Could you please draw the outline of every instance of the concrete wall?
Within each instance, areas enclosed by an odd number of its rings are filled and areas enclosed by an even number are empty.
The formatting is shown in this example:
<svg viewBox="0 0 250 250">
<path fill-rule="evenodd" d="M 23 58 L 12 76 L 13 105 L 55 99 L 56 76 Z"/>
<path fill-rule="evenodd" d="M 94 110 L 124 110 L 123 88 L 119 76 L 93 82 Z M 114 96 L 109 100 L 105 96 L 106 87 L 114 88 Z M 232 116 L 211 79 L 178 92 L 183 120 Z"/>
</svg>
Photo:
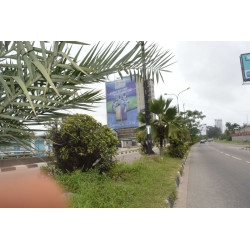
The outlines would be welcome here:
<svg viewBox="0 0 250 250">
<path fill-rule="evenodd" d="M 124 148 L 132 147 L 132 141 L 121 141 L 121 147 Z"/>
<path fill-rule="evenodd" d="M 232 141 L 250 141 L 250 135 L 245 135 L 243 136 L 232 136 Z"/>
<path fill-rule="evenodd" d="M 8 167 L 16 165 L 24 165 L 28 164 L 44 162 L 44 161 L 46 162 L 50 161 L 50 159 L 46 157 L 31 157 L 29 158 L 25 158 L 11 159 L 1 160 L 0 163 L 0 168 L 3 167 Z"/>
</svg>

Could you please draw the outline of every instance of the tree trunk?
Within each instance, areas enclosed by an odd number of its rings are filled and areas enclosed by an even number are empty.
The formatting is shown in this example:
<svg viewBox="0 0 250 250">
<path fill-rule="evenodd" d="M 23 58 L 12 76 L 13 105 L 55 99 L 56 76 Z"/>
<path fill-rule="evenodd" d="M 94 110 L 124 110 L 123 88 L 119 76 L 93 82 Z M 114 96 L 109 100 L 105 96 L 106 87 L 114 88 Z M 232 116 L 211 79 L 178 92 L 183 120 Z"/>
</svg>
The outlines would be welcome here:
<svg viewBox="0 0 250 250">
<path fill-rule="evenodd" d="M 160 154 L 162 157 L 163 153 L 163 138 L 160 138 Z"/>
<path fill-rule="evenodd" d="M 160 146 L 160 154 L 162 157 L 163 153 L 163 148 L 164 147 Z"/>
</svg>

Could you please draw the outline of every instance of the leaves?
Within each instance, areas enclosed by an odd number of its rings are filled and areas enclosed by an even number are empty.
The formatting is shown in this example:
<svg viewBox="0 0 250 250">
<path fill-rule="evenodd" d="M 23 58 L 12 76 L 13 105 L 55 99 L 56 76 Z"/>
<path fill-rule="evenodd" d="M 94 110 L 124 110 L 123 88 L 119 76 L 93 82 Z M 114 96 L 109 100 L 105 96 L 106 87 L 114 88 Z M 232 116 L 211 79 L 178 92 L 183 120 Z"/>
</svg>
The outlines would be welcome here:
<svg viewBox="0 0 250 250">
<path fill-rule="evenodd" d="M 58 41 L 51 43 L 40 41 L 42 42 L 15 41 L 11 42 L 0 42 L 0 134 L 0 138 L 3 132 L 2 127 L 12 126 L 12 122 L 16 122 L 21 126 L 24 124 L 44 124 L 56 118 L 65 116 L 68 110 L 72 109 L 93 110 L 95 105 L 105 98 L 100 92 L 93 89 L 88 90 L 91 83 L 98 82 L 105 82 L 110 74 L 118 73 L 122 78 L 124 74 L 131 74 L 142 75 L 142 58 L 140 47 L 140 42 L 131 47 L 129 42 L 116 43 L 112 42 L 105 46 L 99 43 L 91 47 L 86 43 L 71 41 Z M 161 71 L 165 70 L 172 56 L 168 51 L 161 51 L 156 44 L 149 44 L 145 50 L 145 60 L 148 77 L 156 77 L 158 82 Z M 81 46 L 74 56 L 71 50 L 72 46 Z M 84 57 L 80 54 L 87 49 Z"/>
<path fill-rule="evenodd" d="M 155 140 L 159 140 L 160 144 L 160 148 L 162 148 L 164 139 L 175 138 L 183 136 L 183 137 L 189 138 L 189 134 L 187 128 L 186 130 L 185 125 L 177 116 L 177 108 L 170 106 L 172 99 L 168 99 L 165 101 L 161 95 L 160 98 L 153 100 L 149 102 L 149 108 L 150 112 L 156 115 L 156 119 L 151 119 L 151 126 L 152 138 Z M 145 123 L 145 115 L 140 112 L 138 119 L 141 123 Z M 143 138 L 142 133 L 146 134 L 145 133 L 145 125 L 144 125 L 135 130 L 140 133 Z"/>
</svg>

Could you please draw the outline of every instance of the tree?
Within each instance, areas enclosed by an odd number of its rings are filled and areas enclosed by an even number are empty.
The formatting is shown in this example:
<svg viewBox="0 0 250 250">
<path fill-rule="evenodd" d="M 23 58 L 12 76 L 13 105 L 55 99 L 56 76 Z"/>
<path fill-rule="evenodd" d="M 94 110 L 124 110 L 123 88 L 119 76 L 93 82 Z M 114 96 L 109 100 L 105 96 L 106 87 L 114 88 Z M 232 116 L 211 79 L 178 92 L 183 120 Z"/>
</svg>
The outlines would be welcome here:
<svg viewBox="0 0 250 250">
<path fill-rule="evenodd" d="M 115 164 L 113 159 L 116 154 L 118 141 L 114 135 L 112 130 L 106 126 L 103 126 L 92 117 L 87 115 L 77 114 L 62 119 L 62 122 L 57 122 L 52 125 L 49 131 L 49 137 L 53 142 L 53 149 L 56 160 L 56 166 L 64 172 L 71 172 L 78 169 L 82 171 L 86 171 L 92 168 L 98 169 L 100 173 L 108 170 Z"/>
<path fill-rule="evenodd" d="M 86 51 L 86 55 L 79 61 L 78 59 L 82 50 L 88 46 L 86 43 L 78 42 L 58 41 L 51 43 L 42 42 L 38 43 L 25 41 L 16 41 L 12 42 L 0 42 L 0 144 L 4 142 L 12 143 L 14 141 L 25 143 L 20 134 L 28 134 L 36 129 L 30 128 L 31 125 L 43 125 L 56 118 L 67 116 L 67 110 L 74 109 L 92 110 L 94 104 L 99 102 L 104 99 L 100 92 L 95 90 L 91 90 L 91 83 L 96 82 L 104 82 L 110 74 L 117 73 L 122 77 L 124 73 L 132 75 L 135 74 L 142 76 L 142 56 L 139 42 L 125 53 L 129 43 L 111 43 L 105 47 L 99 44 L 95 45 Z M 147 69 L 147 75 L 158 80 L 162 71 L 169 71 L 165 69 L 170 65 L 170 61 L 173 57 L 169 51 L 161 51 L 156 44 L 149 44 L 145 51 L 145 62 Z M 71 45 L 76 46 L 81 46 L 77 53 L 71 56 Z M 79 94 L 79 90 L 85 91 Z"/>
<path fill-rule="evenodd" d="M 224 134 L 222 134 L 220 135 L 220 139 L 223 140 L 232 141 L 232 134 L 236 133 L 235 132 L 235 129 L 239 127 L 240 126 L 236 123 L 234 123 L 226 122 L 226 128 Z"/>
<path fill-rule="evenodd" d="M 207 134 L 209 138 L 218 138 L 221 134 L 221 132 L 220 128 L 216 127 L 209 127 Z"/>
<path fill-rule="evenodd" d="M 180 116 L 184 117 L 185 123 L 189 131 L 192 143 L 194 143 L 197 139 L 198 135 L 200 132 L 199 128 L 200 124 L 200 121 L 206 117 L 206 116 L 202 114 L 202 112 L 197 110 L 191 111 L 192 110 L 188 110 L 184 112 L 180 112 Z"/>
<path fill-rule="evenodd" d="M 156 115 L 156 119 L 152 119 L 151 123 L 152 133 L 152 138 L 159 141 L 160 149 L 160 155 L 163 155 L 163 145 L 164 139 L 168 139 L 172 137 L 177 137 L 179 132 L 184 128 L 182 128 L 180 123 L 176 119 L 177 112 L 177 108 L 175 107 L 170 107 L 170 105 L 172 101 L 172 99 L 168 99 L 165 101 L 160 95 L 160 98 L 149 102 L 149 108 L 150 112 Z M 145 133 L 146 127 L 147 126 L 143 125 L 142 126 L 136 129 L 135 131 L 146 134 Z M 144 114 L 140 113 L 138 117 L 139 122 L 145 124 L 145 118 Z"/>
</svg>

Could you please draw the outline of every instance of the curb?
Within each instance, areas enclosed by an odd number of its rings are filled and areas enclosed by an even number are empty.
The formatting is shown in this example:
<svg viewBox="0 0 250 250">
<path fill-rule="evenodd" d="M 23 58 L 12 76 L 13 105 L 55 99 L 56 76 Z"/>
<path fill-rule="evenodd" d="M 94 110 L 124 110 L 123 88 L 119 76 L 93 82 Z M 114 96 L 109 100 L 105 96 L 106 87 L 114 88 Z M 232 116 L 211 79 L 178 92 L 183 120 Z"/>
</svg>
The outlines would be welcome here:
<svg viewBox="0 0 250 250">
<path fill-rule="evenodd" d="M 43 166 L 47 166 L 47 163 L 34 163 L 36 164 L 32 163 L 34 164 L 20 165 L 16 165 L 8 167 L 3 167 L 1 168 L 0 166 L 0 173 L 5 172 L 13 171 L 17 170 L 17 171 L 25 169 L 39 168 Z"/>
<path fill-rule="evenodd" d="M 179 171 L 178 170 L 177 175 L 175 179 L 175 181 L 177 189 L 178 189 L 181 182 L 181 178 L 183 174 Z M 174 208 L 175 200 L 172 200 L 170 196 L 168 196 L 166 200 L 167 203 L 169 204 L 170 208 Z M 190 150 L 188 150 L 186 155 L 187 156 L 182 159 L 183 160 L 181 166 L 183 170 L 184 170 L 187 158 L 189 154 Z"/>
<path fill-rule="evenodd" d="M 117 154 L 118 155 L 126 154 L 130 153 L 139 152 L 139 148 L 138 150 L 124 151 Z"/>
</svg>

